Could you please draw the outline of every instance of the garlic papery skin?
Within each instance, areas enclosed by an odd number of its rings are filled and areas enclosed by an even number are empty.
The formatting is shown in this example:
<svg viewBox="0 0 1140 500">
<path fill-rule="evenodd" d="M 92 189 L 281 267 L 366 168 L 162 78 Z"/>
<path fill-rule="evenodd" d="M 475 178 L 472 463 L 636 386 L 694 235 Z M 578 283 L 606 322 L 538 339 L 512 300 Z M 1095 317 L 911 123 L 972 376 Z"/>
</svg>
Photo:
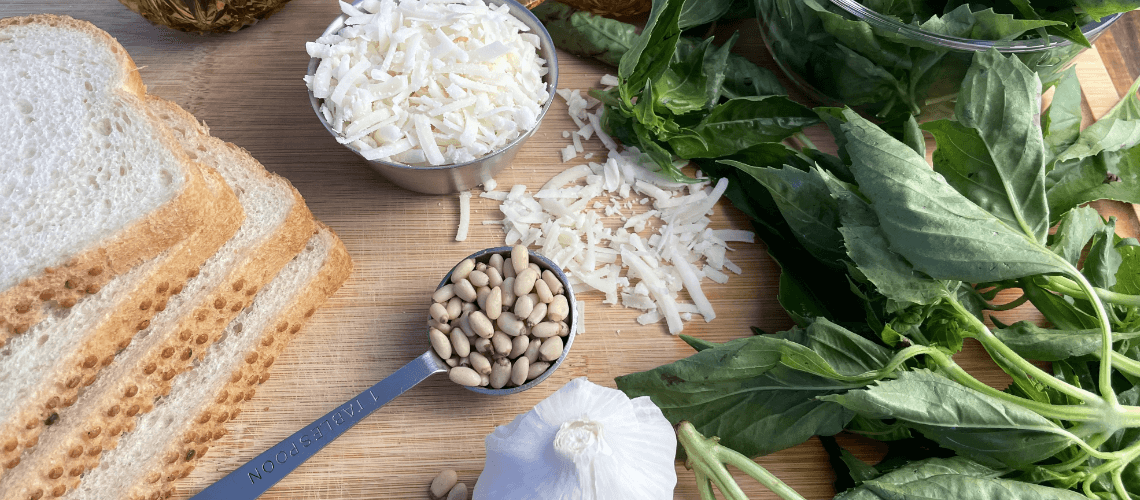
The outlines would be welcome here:
<svg viewBox="0 0 1140 500">
<path fill-rule="evenodd" d="M 596 385 L 582 377 L 573 380 L 509 424 L 497 427 L 485 440 L 487 457 L 483 471 L 474 488 L 473 499 L 518 500 L 671 500 L 676 482 L 675 458 L 676 438 L 673 427 L 648 397 L 630 399 L 621 391 Z"/>
</svg>

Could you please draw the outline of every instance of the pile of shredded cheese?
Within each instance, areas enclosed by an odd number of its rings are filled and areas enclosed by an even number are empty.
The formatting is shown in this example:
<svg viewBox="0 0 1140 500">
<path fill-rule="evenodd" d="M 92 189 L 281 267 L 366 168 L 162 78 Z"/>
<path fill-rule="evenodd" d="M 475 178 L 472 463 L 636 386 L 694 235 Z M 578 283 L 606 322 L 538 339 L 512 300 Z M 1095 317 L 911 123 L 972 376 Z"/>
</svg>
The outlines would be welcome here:
<svg viewBox="0 0 1140 500">
<path fill-rule="evenodd" d="M 368 159 L 416 165 L 441 165 L 467 162 L 502 148 L 536 125 L 542 107 L 551 96 L 543 78 L 549 70 L 539 54 L 540 38 L 509 12 L 508 6 L 490 7 L 481 0 L 366 0 L 357 8 L 341 0 L 340 5 L 347 18 L 343 29 L 305 45 L 310 57 L 321 59 L 313 75 L 304 77 L 307 86 L 322 103 L 319 110 L 342 144 L 350 145 Z"/>
<path fill-rule="evenodd" d="M 576 89 L 557 91 L 567 102 L 571 115 L 579 130 L 571 133 L 575 141 L 567 147 L 575 156 L 583 151 L 580 141 L 596 137 L 610 150 L 604 163 L 577 164 L 552 178 L 532 195 L 524 185 L 515 185 L 508 191 L 496 191 L 493 182 L 485 184 L 481 197 L 499 201 L 503 219 L 482 222 L 503 225 L 506 245 L 522 244 L 533 247 L 567 271 L 576 293 L 595 289 L 606 295 L 602 303 L 617 304 L 645 311 L 637 320 L 642 325 L 666 320 L 669 332 L 677 335 L 693 314 L 700 314 L 707 323 L 715 318 L 715 311 L 700 287 L 705 277 L 720 284 L 728 281 L 727 271 L 740 275 L 741 269 L 725 256 L 731 242 L 754 242 L 754 232 L 711 228 L 708 215 L 725 190 L 728 182 L 684 184 L 667 180 L 648 169 L 635 148 L 620 149 L 600 126 L 601 108 L 591 114 L 598 101 L 582 97 Z M 692 303 L 681 302 L 680 290 L 686 291 Z M 607 76 L 601 83 L 610 85 L 614 78 Z"/>
</svg>

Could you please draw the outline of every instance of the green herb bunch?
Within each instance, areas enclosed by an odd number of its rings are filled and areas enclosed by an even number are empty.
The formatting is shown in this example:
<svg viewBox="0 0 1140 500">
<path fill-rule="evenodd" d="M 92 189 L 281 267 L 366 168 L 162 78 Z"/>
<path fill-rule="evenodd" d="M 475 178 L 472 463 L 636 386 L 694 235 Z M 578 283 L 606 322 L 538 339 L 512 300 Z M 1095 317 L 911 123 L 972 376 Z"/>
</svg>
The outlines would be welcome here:
<svg viewBox="0 0 1140 500">
<path fill-rule="evenodd" d="M 687 2 L 657 2 L 641 35 L 617 22 L 575 13 L 545 17 L 551 33 L 574 34 L 582 52 L 619 63 L 620 86 L 603 95 L 606 125 L 627 145 L 637 146 L 673 177 L 678 160 L 692 160 L 708 175 L 730 178 L 727 197 L 749 217 L 780 268 L 779 301 L 797 325 L 789 331 L 749 336 L 719 345 L 682 335 L 698 353 L 657 369 L 616 378 L 618 387 L 631 396 L 649 395 L 674 424 L 707 499 L 716 483 L 728 498 L 743 498 L 723 465 L 736 465 L 789 500 L 800 496 L 748 459 L 845 430 L 923 450 L 873 466 L 838 450 L 848 487 L 837 499 L 925 498 L 1132 498 L 1140 489 L 1140 243 L 1116 236 L 1114 224 L 1083 204 L 1105 198 L 1140 204 L 1140 103 L 1136 89 L 1098 122 L 1081 131 L 1080 88 L 1072 68 L 1044 81 L 1019 59 L 992 52 L 974 54 L 951 118 L 919 124 L 911 117 L 889 132 L 847 108 L 816 108 L 809 117 L 770 87 L 734 94 L 727 48 L 683 37 Z M 975 339 L 1014 382 L 1002 391 L 982 383 L 952 360 L 967 339 Z M 833 156 L 808 146 L 796 149 L 781 142 L 817 120 L 827 124 L 839 149 Z M 1030 302 L 1051 325 L 1001 324 L 991 313 Z M 933 169 L 926 159 L 924 132 L 934 136 Z M 1042 89 L 1055 86 L 1052 105 L 1041 112 Z M 1003 290 L 1018 290 L 1020 297 L 1004 304 L 995 302 Z M 787 125 L 773 134 L 764 126 L 771 122 Z"/>
<path fill-rule="evenodd" d="M 1053 105 L 1040 114 L 1041 82 L 1020 61 L 991 52 L 976 54 L 952 119 L 922 125 L 937 141 L 931 170 L 916 123 L 897 139 L 849 109 L 819 109 L 841 148 L 836 162 L 807 166 L 729 164 L 764 187 L 743 196 L 756 205 L 774 204 L 803 249 L 817 261 L 843 270 L 863 317 L 834 313 L 817 300 L 810 273 L 781 277 L 781 299 L 798 324 L 792 330 L 715 344 L 685 338 L 699 353 L 672 364 L 617 378 L 619 388 L 631 395 L 649 395 L 671 420 L 690 422 L 681 429 L 690 460 L 706 465 L 718 445 L 751 457 L 793 446 L 815 435 L 832 435 L 844 429 L 885 440 L 928 439 L 939 445 L 929 458 L 874 469 L 846 455 L 855 487 L 836 498 L 989 498 L 996 491 L 1016 490 L 1025 498 L 1129 498 L 1140 493 L 1140 401 L 1140 248 L 1135 240 L 1116 237 L 1113 219 L 1105 220 L 1083 203 L 1104 198 L 1140 202 L 1135 154 L 1140 153 L 1140 102 L 1135 89 L 1103 119 L 1081 132 L 1079 87 L 1073 70 L 1057 81 Z M 966 372 L 951 358 L 968 338 L 977 340 L 1014 382 L 1004 390 L 993 389 Z M 1024 322 L 990 328 L 982 320 L 990 313 L 1027 302 L 1036 307 L 1052 326 L 1047 328 Z M 998 291 L 1020 289 L 1021 297 L 1007 304 L 994 304 Z M 799 498 L 769 476 L 756 475 L 788 498 Z M 719 444 L 709 447 L 699 433 L 719 436 Z M 1051 362 L 1049 372 L 1029 360 Z"/>
</svg>

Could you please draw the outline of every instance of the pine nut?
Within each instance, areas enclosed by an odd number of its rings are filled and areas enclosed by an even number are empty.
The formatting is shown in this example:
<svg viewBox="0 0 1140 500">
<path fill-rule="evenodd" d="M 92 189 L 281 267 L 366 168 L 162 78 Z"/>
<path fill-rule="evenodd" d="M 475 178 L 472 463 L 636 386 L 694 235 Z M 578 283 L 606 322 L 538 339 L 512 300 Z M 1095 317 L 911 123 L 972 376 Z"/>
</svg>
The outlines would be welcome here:
<svg viewBox="0 0 1140 500">
<path fill-rule="evenodd" d="M 523 357 L 526 357 L 532 365 L 539 360 L 539 349 L 541 348 L 542 342 L 537 339 L 530 340 L 530 342 L 526 351 L 524 352 Z"/>
<path fill-rule="evenodd" d="M 478 287 L 476 290 L 476 306 L 480 309 L 486 310 L 486 300 L 490 293 L 490 289 L 487 287 Z"/>
<path fill-rule="evenodd" d="M 453 470 L 449 469 L 445 469 L 438 474 L 432 481 L 430 487 L 430 492 L 433 498 L 444 498 L 457 483 L 457 473 Z"/>
<path fill-rule="evenodd" d="M 471 351 L 471 345 L 462 329 L 452 329 L 450 336 L 450 341 L 452 345 L 453 351 L 458 357 L 465 357 L 469 355 Z"/>
<path fill-rule="evenodd" d="M 534 289 L 540 302 L 547 304 L 551 303 L 554 297 L 549 287 L 544 280 L 540 279 L 535 281 Z"/>
<path fill-rule="evenodd" d="M 492 287 L 496 287 L 501 285 L 503 281 L 503 278 L 501 274 L 497 269 L 493 268 L 489 268 L 486 272 L 488 279 L 488 286 Z"/>
<path fill-rule="evenodd" d="M 532 262 L 525 246 L 515 245 L 509 258 L 501 254 L 493 254 L 481 263 L 468 258 L 453 270 L 450 282 L 433 293 L 429 313 L 429 338 L 433 351 L 441 357 L 450 368 L 448 377 L 460 385 L 489 387 L 495 389 L 519 386 L 542 375 L 563 353 L 565 343 L 562 337 L 569 334 L 570 327 L 566 322 L 571 312 L 565 286 L 553 270 L 542 270 L 537 262 Z"/>
<path fill-rule="evenodd" d="M 477 298 L 477 294 L 473 285 L 467 279 L 460 279 L 458 282 L 454 283 L 454 294 L 466 302 L 475 302 Z"/>
<path fill-rule="evenodd" d="M 463 261 L 456 266 L 453 271 L 450 279 L 452 283 L 457 283 L 461 280 L 465 280 L 475 268 L 475 260 L 468 258 Z"/>
<path fill-rule="evenodd" d="M 514 386 L 522 385 L 526 382 L 529 372 L 530 364 L 528 359 L 524 357 L 521 357 L 514 362 L 512 367 L 510 381 Z"/>
<path fill-rule="evenodd" d="M 490 292 L 485 302 L 485 314 L 489 320 L 495 320 L 502 314 L 502 289 L 496 285 Z"/>
<path fill-rule="evenodd" d="M 529 295 L 524 295 L 517 298 L 514 305 L 513 311 L 516 316 L 520 318 L 527 318 L 533 310 L 534 302 Z"/>
<path fill-rule="evenodd" d="M 488 286 L 489 282 L 489 278 L 485 272 L 477 270 L 471 272 L 467 279 L 471 282 L 470 283 L 476 287 L 484 287 Z"/>
<path fill-rule="evenodd" d="M 448 322 L 450 319 L 445 305 L 441 303 L 435 302 L 429 308 L 429 313 L 433 319 L 439 322 L 444 323 Z"/>
<path fill-rule="evenodd" d="M 526 332 L 524 320 L 518 319 L 512 312 L 503 312 L 496 322 L 500 330 L 513 337 L 521 335 Z"/>
<path fill-rule="evenodd" d="M 503 305 L 504 309 L 513 307 L 516 301 L 516 296 L 513 292 L 514 276 L 509 278 L 505 278 L 500 286 L 503 294 Z"/>
<path fill-rule="evenodd" d="M 527 268 L 517 275 L 515 281 L 513 290 L 516 296 L 520 296 L 528 294 L 534 289 L 535 282 L 538 278 L 538 274 L 533 269 Z"/>
<path fill-rule="evenodd" d="M 450 298 L 454 297 L 454 288 L 452 284 L 447 284 L 440 288 L 435 292 L 433 294 L 432 298 L 434 302 L 447 302 Z"/>
<path fill-rule="evenodd" d="M 489 355 L 493 351 L 493 347 L 490 339 L 480 337 L 476 337 L 474 343 L 475 351 L 480 354 Z"/>
<path fill-rule="evenodd" d="M 520 357 L 527 349 L 531 341 L 529 336 L 518 336 L 512 338 L 512 348 L 507 357 L 513 360 Z"/>
<path fill-rule="evenodd" d="M 569 305 L 565 295 L 556 295 L 548 307 L 547 317 L 550 321 L 559 322 L 563 321 L 569 315 Z"/>
<path fill-rule="evenodd" d="M 490 256 L 488 263 L 488 267 L 496 270 L 501 274 L 504 262 L 504 258 L 502 254 L 496 253 Z"/>
<path fill-rule="evenodd" d="M 482 311 L 476 310 L 469 315 L 469 322 L 474 333 L 479 336 L 485 338 L 490 338 L 494 333 L 494 326 L 490 320 Z"/>
<path fill-rule="evenodd" d="M 532 327 L 545 319 L 547 315 L 548 307 L 545 303 L 540 302 L 536 304 L 531 313 L 527 318 L 527 325 Z"/>
<path fill-rule="evenodd" d="M 447 333 L 452 330 L 452 326 L 448 323 L 441 323 L 431 318 L 428 322 L 429 328 L 434 328 L 439 330 L 442 332 Z"/>
<path fill-rule="evenodd" d="M 512 374 L 512 370 L 511 361 L 504 359 L 497 359 L 491 368 L 491 372 L 489 376 L 489 386 L 494 389 L 501 389 L 509 382 Z"/>
<path fill-rule="evenodd" d="M 511 250 L 511 263 L 516 275 L 520 274 L 525 269 L 529 268 L 529 253 L 524 245 L 515 245 Z"/>
<path fill-rule="evenodd" d="M 462 313 L 462 307 L 463 301 L 457 297 L 452 297 L 447 303 L 446 308 L 448 315 L 449 319 L 454 318 L 458 318 Z"/>
<path fill-rule="evenodd" d="M 563 293 L 563 285 L 556 275 L 551 270 L 543 270 L 541 277 L 543 281 L 545 281 L 548 287 L 553 294 L 558 295 Z"/>
<path fill-rule="evenodd" d="M 512 351 L 513 343 L 512 338 L 502 332 L 495 332 L 491 339 L 493 349 L 496 355 L 501 356 L 507 356 Z"/>
<path fill-rule="evenodd" d="M 531 362 L 528 373 L 527 378 L 528 381 L 533 379 L 537 377 L 547 370 L 550 366 L 550 363 L 541 361 L 539 362 Z"/>
<path fill-rule="evenodd" d="M 542 342 L 539 351 L 539 358 L 544 361 L 553 361 L 561 356 L 563 349 L 563 342 L 561 337 L 554 336 L 556 337 L 551 337 Z"/>
<path fill-rule="evenodd" d="M 437 355 L 443 359 L 449 359 L 452 355 L 452 346 L 447 336 L 439 330 L 433 328 L 429 330 L 429 337 L 431 344 Z"/>
<path fill-rule="evenodd" d="M 467 486 L 463 483 L 458 483 L 451 489 L 446 498 L 446 500 L 468 500 L 468 490 Z"/>
<path fill-rule="evenodd" d="M 549 322 L 542 322 L 531 328 L 531 335 L 537 338 L 544 339 L 558 336 L 559 330 L 559 324 L 547 321 Z"/>
<path fill-rule="evenodd" d="M 459 366 L 450 369 L 448 374 L 451 381 L 464 386 L 476 386 L 480 385 L 481 375 L 471 368 L 463 366 Z"/>
<path fill-rule="evenodd" d="M 488 358 L 477 352 L 473 352 L 468 357 L 474 370 L 480 374 L 487 375 L 491 373 L 491 364 Z"/>
</svg>

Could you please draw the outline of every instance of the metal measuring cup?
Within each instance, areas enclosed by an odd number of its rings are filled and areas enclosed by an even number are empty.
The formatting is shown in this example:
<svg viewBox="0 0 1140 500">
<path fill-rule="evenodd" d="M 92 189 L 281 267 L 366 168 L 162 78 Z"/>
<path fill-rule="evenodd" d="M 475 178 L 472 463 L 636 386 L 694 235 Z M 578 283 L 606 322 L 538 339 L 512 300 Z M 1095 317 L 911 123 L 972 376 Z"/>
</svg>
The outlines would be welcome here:
<svg viewBox="0 0 1140 500">
<path fill-rule="evenodd" d="M 432 375 L 447 372 L 450 367 L 429 347 L 427 351 L 382 380 L 257 456 L 192 497 L 191 500 L 251 500 L 258 497 L 307 460 L 362 419 Z M 540 268 L 554 273 L 562 284 L 569 306 L 569 314 L 566 318 L 570 327 L 561 356 L 542 374 L 520 386 L 498 389 L 483 387 L 466 387 L 471 391 L 491 395 L 509 395 L 529 389 L 543 381 L 559 367 L 566 358 L 574 339 L 580 312 L 576 305 L 572 288 L 561 268 L 545 257 L 528 250 L 530 262 L 537 263 Z M 494 253 L 510 258 L 511 247 L 497 247 L 477 252 L 460 261 L 469 259 L 486 263 Z M 455 266 L 440 281 L 437 289 L 449 283 Z"/>
</svg>

